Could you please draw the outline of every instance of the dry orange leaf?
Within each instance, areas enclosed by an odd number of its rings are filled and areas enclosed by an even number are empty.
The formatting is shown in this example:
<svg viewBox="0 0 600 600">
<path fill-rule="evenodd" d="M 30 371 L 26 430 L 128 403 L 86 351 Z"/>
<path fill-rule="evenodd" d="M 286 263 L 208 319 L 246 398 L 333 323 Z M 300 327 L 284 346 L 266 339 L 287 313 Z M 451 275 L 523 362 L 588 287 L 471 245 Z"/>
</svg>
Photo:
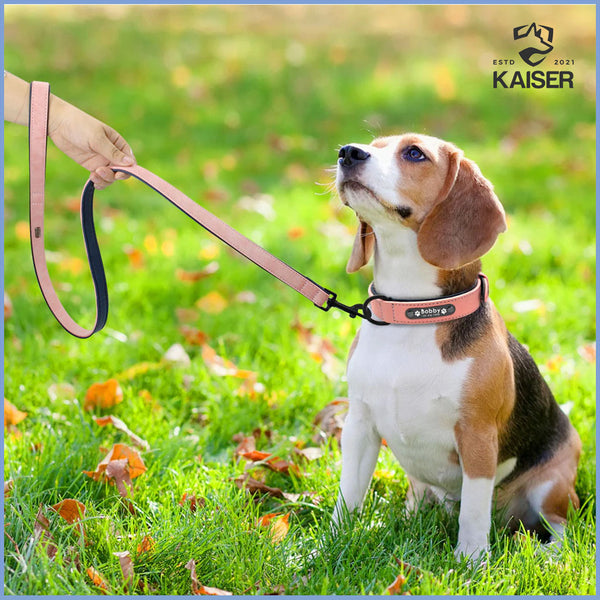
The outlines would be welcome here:
<svg viewBox="0 0 600 600">
<path fill-rule="evenodd" d="M 94 586 L 98 587 L 105 594 L 108 590 L 108 584 L 99 572 L 93 567 L 89 567 L 86 571 L 87 575 L 91 580 Z"/>
<path fill-rule="evenodd" d="M 232 592 L 227 591 L 214 587 L 200 585 L 195 593 L 197 595 L 208 595 L 223 596 L 227 596 L 232 595 Z"/>
<path fill-rule="evenodd" d="M 98 408 L 110 408 L 123 401 L 123 393 L 121 387 L 116 379 L 110 379 L 103 383 L 95 383 L 87 389 L 83 409 L 89 411 Z"/>
<path fill-rule="evenodd" d="M 186 493 L 185 491 L 179 504 L 180 506 L 184 506 L 186 503 L 190 505 L 189 506 L 191 512 L 195 512 L 199 506 L 200 508 L 204 507 L 206 502 L 204 498 L 197 498 L 196 495 Z"/>
<path fill-rule="evenodd" d="M 403 574 L 399 574 L 391 585 L 387 587 L 387 592 L 391 595 L 398 594 L 402 589 L 407 580 Z"/>
<path fill-rule="evenodd" d="M 269 486 L 251 477 L 248 473 L 244 473 L 233 480 L 235 484 L 239 489 L 245 489 L 252 494 L 259 492 L 266 493 L 271 496 L 279 498 L 284 498 L 283 491 L 279 488 Z"/>
<path fill-rule="evenodd" d="M 293 240 L 301 238 L 306 234 L 305 228 L 298 226 L 289 229 L 287 234 L 290 239 Z"/>
<path fill-rule="evenodd" d="M 336 380 L 342 369 L 342 363 L 336 356 L 337 351 L 334 345 L 327 339 L 314 334 L 311 327 L 304 326 L 297 318 L 292 325 L 292 329 L 296 331 L 300 342 L 306 349 L 313 360 L 322 365 L 321 370 L 330 380 Z"/>
<path fill-rule="evenodd" d="M 288 513 L 282 516 L 278 513 L 270 513 L 265 515 L 259 519 L 258 524 L 261 527 L 266 527 L 270 528 L 270 532 L 273 543 L 277 543 L 284 539 L 289 530 L 289 518 L 290 514 Z"/>
<path fill-rule="evenodd" d="M 228 302 L 218 291 L 212 291 L 198 300 L 195 305 L 204 312 L 211 314 L 219 314 L 228 306 Z"/>
<path fill-rule="evenodd" d="M 124 249 L 124 251 L 128 257 L 130 266 L 136 270 L 142 269 L 144 266 L 144 256 L 142 252 L 138 249 L 129 246 Z"/>
<path fill-rule="evenodd" d="M 139 375 L 145 374 L 150 371 L 159 369 L 164 366 L 162 362 L 142 362 L 137 364 L 133 365 L 117 375 L 117 378 L 121 380 L 129 380 L 133 379 Z"/>
<path fill-rule="evenodd" d="M 256 438 L 253 436 L 249 436 L 247 437 L 243 437 L 239 443 L 234 453 L 235 458 L 236 457 L 256 450 Z"/>
<path fill-rule="evenodd" d="M 179 332 L 180 331 L 184 337 L 185 341 L 188 345 L 195 346 L 201 346 L 205 344 L 208 339 L 208 335 L 204 332 L 196 328 L 184 325 L 179 328 Z"/>
<path fill-rule="evenodd" d="M 590 363 L 594 364 L 596 361 L 596 342 L 591 342 L 593 343 L 583 345 L 578 348 L 578 352 L 583 359 Z"/>
<path fill-rule="evenodd" d="M 125 587 L 129 588 L 132 582 L 134 575 L 134 571 L 133 562 L 130 555 L 129 551 L 124 551 L 120 552 L 113 552 L 113 555 L 117 557 L 119 560 L 120 565 Z"/>
<path fill-rule="evenodd" d="M 149 450 L 149 443 L 131 431 L 121 419 L 111 415 L 101 417 L 95 417 L 94 420 L 100 426 L 113 425 L 118 430 L 128 435 L 133 443 L 144 450 Z"/>
<path fill-rule="evenodd" d="M 30 224 L 26 221 L 18 221 L 15 225 L 15 234 L 18 240 L 23 241 L 29 240 L 30 236 Z"/>
<path fill-rule="evenodd" d="M 69 523 L 74 523 L 80 521 L 84 517 L 86 508 L 84 504 L 74 499 L 66 499 L 50 507 L 55 511 L 65 520 Z"/>
<path fill-rule="evenodd" d="M 345 398 L 337 398 L 324 407 L 316 416 L 313 422 L 319 429 L 313 438 L 313 443 L 319 443 L 324 441 L 329 437 L 334 437 L 339 443 L 341 438 L 341 433 L 348 409 L 348 400 Z"/>
<path fill-rule="evenodd" d="M 232 376 L 242 379 L 246 379 L 256 377 L 256 373 L 251 371 L 238 369 L 234 363 L 218 355 L 214 349 L 207 344 L 203 344 L 201 351 L 203 360 L 212 373 L 218 376 Z"/>
<path fill-rule="evenodd" d="M 186 271 L 182 269 L 176 269 L 175 276 L 176 274 L 177 279 L 183 282 L 196 282 L 204 279 L 216 273 L 219 269 L 219 263 L 215 261 L 212 261 L 202 269 L 198 271 Z"/>
<path fill-rule="evenodd" d="M 4 401 L 4 424 L 5 428 L 10 426 L 15 425 L 25 419 L 28 413 L 19 410 L 11 403 L 5 398 Z"/>
<path fill-rule="evenodd" d="M 272 470 L 286 475 L 292 472 L 297 476 L 300 476 L 300 470 L 298 466 L 294 464 L 279 458 L 269 453 L 254 450 L 249 452 L 239 453 L 242 457 L 255 462 L 260 462 Z"/>
<path fill-rule="evenodd" d="M 4 295 L 4 319 L 5 321 L 12 317 L 13 311 L 13 306 L 10 298 L 6 292 L 5 290 Z"/>
<path fill-rule="evenodd" d="M 11 479 L 4 482 L 4 496 L 5 498 L 10 495 L 11 492 L 14 486 L 14 481 Z"/>
<path fill-rule="evenodd" d="M 136 550 L 138 555 L 147 552 L 151 552 L 155 549 L 156 544 L 155 540 L 150 536 L 146 535 L 142 540 L 142 542 L 138 545 Z"/>
<path fill-rule="evenodd" d="M 36 516 L 33 531 L 33 535 L 34 543 L 41 543 L 45 548 L 46 553 L 49 559 L 53 559 L 56 555 L 58 551 L 58 547 L 55 542 L 53 537 L 49 530 L 50 522 L 44 514 L 44 509 L 42 505 L 40 505 L 38 512 Z"/>
<path fill-rule="evenodd" d="M 131 487 L 131 480 L 145 472 L 147 470 L 138 452 L 123 444 L 115 444 L 104 459 L 99 463 L 95 471 L 82 471 L 96 481 L 113 479 L 123 497 L 127 496 L 127 486 Z"/>
</svg>

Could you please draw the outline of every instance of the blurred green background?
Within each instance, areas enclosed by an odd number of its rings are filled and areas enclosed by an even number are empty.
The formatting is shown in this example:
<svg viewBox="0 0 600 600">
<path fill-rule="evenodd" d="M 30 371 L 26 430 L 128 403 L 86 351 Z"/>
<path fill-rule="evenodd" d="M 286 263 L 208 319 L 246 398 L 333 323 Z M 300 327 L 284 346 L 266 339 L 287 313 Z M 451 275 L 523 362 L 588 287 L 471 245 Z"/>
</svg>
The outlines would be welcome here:
<svg viewBox="0 0 600 600">
<path fill-rule="evenodd" d="M 370 269 L 350 277 L 344 272 L 356 221 L 330 190 L 338 147 L 349 142 L 368 143 L 374 137 L 413 130 L 444 138 L 461 147 L 492 183 L 509 216 L 509 228 L 483 262 L 494 300 L 512 332 L 530 348 L 561 404 L 567 404 L 585 443 L 577 491 L 584 500 L 594 498 L 595 479 L 595 5 L 470 6 L 26 6 L 5 5 L 5 68 L 26 80 L 50 81 L 54 93 L 116 128 L 131 145 L 139 163 L 163 177 L 255 241 L 352 304 L 365 297 Z M 335 397 L 347 394 L 342 362 L 358 325 L 337 314 L 326 315 L 252 265 L 237 258 L 160 197 L 138 182 L 117 183 L 96 196 L 96 216 L 112 308 L 106 331 L 85 342 L 70 338 L 51 317 L 37 288 L 27 238 L 27 131 L 21 126 L 5 124 L 5 288 L 13 305 L 5 324 L 5 396 L 28 414 L 19 437 L 7 436 L 5 473 L 23 492 L 22 515 L 75 492 L 91 507 L 102 497 L 80 473 L 91 466 L 109 433 L 92 428 L 79 406 L 87 388 L 144 361 L 157 362 L 174 342 L 183 344 L 192 361 L 186 369 L 151 370 L 121 381 L 126 400 L 114 410 L 134 430 L 142 430 L 153 449 L 154 480 L 136 493 L 161 504 L 168 479 L 200 452 L 206 462 L 205 475 L 180 475 L 177 486 L 197 477 L 198 486 L 216 490 L 231 469 L 232 434 L 262 426 L 274 431 L 273 446 L 283 452 L 291 443 L 288 438 L 311 439 L 313 415 Z M 49 143 L 47 186 L 47 242 L 51 272 L 65 304 L 84 325 L 92 322 L 93 300 L 77 216 L 78 197 L 87 174 Z M 575 89 L 492 89 L 493 59 L 514 59 L 522 69 L 512 28 L 534 22 L 554 27 L 554 49 L 539 69 L 574 71 Z M 198 348 L 183 334 L 180 309 L 193 309 L 188 325 L 203 331 L 217 352 L 259 375 L 267 390 L 251 401 L 235 396 L 237 386 L 208 373 Z M 338 364 L 333 376 L 326 377 L 291 329 L 296 318 L 332 343 Z M 323 519 L 333 504 L 339 470 L 336 452 L 313 476 L 324 486 Z M 220 268 L 213 276 L 192 284 L 177 277 L 177 268 L 195 272 L 216 259 Z M 308 593 L 357 593 L 353 582 L 343 589 L 316 579 L 296 589 Z M 67 382 L 80 399 L 73 404 L 49 400 L 48 387 Z M 207 311 L 196 303 L 213 291 L 225 300 L 225 308 Z M 36 467 L 28 446 L 45 443 L 46 468 Z M 15 575 L 10 590 L 36 594 L 36 587 Z M 150 411 L 139 393 L 146 388 L 161 405 L 161 411 Z M 55 592 L 86 591 L 68 577 L 70 584 L 56 583 Z M 527 593 L 537 588 L 517 579 L 511 592 Z M 251 304 L 236 295 L 249 290 L 255 295 Z M 558 59 L 575 60 L 571 67 L 554 66 Z M 375 574 L 370 590 L 379 590 L 382 584 Z M 185 593 L 184 573 L 178 593 Z"/>
</svg>

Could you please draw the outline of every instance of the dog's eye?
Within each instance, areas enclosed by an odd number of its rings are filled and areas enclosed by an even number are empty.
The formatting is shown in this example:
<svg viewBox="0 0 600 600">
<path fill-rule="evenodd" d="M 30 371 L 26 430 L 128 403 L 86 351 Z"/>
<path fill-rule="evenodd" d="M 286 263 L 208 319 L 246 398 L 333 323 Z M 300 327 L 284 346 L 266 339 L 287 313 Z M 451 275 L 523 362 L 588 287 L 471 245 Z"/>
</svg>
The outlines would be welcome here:
<svg viewBox="0 0 600 600">
<path fill-rule="evenodd" d="M 414 162 L 418 162 L 422 161 L 426 159 L 426 157 L 422 151 L 416 146 L 410 146 L 403 151 L 403 157 L 407 160 Z"/>
</svg>

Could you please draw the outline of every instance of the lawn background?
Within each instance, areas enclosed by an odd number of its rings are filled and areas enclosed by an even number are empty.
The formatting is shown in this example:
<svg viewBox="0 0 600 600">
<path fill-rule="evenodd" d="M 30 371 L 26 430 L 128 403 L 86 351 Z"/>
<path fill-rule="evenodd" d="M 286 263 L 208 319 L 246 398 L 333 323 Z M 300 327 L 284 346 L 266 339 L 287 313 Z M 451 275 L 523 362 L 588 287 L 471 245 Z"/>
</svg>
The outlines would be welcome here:
<svg viewBox="0 0 600 600">
<path fill-rule="evenodd" d="M 5 324 L 5 397 L 28 415 L 5 436 L 5 477 L 15 484 L 5 503 L 5 592 L 9 594 L 96 594 L 86 570 L 91 565 L 104 575 L 112 593 L 126 592 L 115 552 L 129 550 L 135 560 L 135 593 L 186 594 L 191 591 L 187 561 L 195 559 L 199 582 L 241 594 L 382 594 L 399 572 L 395 556 L 423 569 L 409 575 L 406 587 L 414 594 L 591 594 L 595 585 L 595 365 L 584 357 L 595 336 L 595 6 L 386 6 L 90 7 L 5 6 L 5 68 L 27 80 L 50 80 L 53 92 L 113 126 L 129 141 L 140 164 L 162 176 L 255 241 L 351 303 L 364 298 L 371 273 L 347 276 L 344 269 L 352 242 L 355 219 L 328 190 L 339 145 L 399 131 L 420 131 L 456 142 L 492 182 L 509 215 L 509 228 L 484 261 L 494 300 L 513 334 L 530 348 L 561 404 L 566 404 L 585 444 L 576 488 L 585 507 L 569 524 L 565 551 L 558 559 L 535 553 L 536 543 L 494 532 L 490 563 L 478 570 L 452 562 L 457 518 L 429 508 L 417 521 L 402 516 L 406 481 L 387 450 L 382 452 L 363 518 L 350 533 L 331 540 L 327 525 L 337 492 L 341 459 L 336 441 L 328 441 L 322 459 L 302 465 L 302 478 L 265 472 L 266 482 L 287 492 L 318 492 L 294 502 L 267 497 L 256 503 L 233 483 L 248 463 L 234 460 L 234 434 L 263 429 L 257 447 L 289 460 L 296 445 L 313 446 L 315 414 L 333 399 L 347 395 L 342 363 L 358 324 L 338 314 L 317 312 L 306 300 L 230 252 L 144 185 L 128 180 L 96 195 L 96 216 L 112 307 L 106 330 L 86 342 L 69 337 L 51 317 L 37 287 L 24 228 L 27 218 L 27 135 L 24 127 L 5 124 L 5 287 L 13 306 Z M 47 245 L 52 252 L 50 268 L 67 307 L 86 324 L 93 318 L 93 301 L 75 206 L 86 173 L 49 143 Z M 114 414 L 151 444 L 143 455 L 148 471 L 134 481 L 135 515 L 130 515 L 114 487 L 90 480 L 81 470 L 93 469 L 113 443 L 130 441 L 114 429 L 99 427 L 82 407 L 88 387 L 116 376 L 124 392 L 123 403 L 95 414 Z M 517 58 L 511 28 L 534 21 L 555 27 L 555 48 L 542 67 L 552 70 L 551 58 L 574 59 L 574 90 L 492 89 L 493 58 Z M 252 397 L 237 394 L 240 379 L 215 376 L 183 333 L 180 309 L 194 309 L 188 326 L 205 332 L 211 347 L 241 368 L 256 372 L 265 389 Z M 36 512 L 67 497 L 85 503 L 87 545 L 81 545 L 73 527 L 48 513 L 60 553 L 52 562 L 32 539 Z M 296 320 L 332 344 L 335 357 L 326 375 L 291 327 Z M 290 513 L 290 531 L 278 544 L 255 521 L 271 512 Z M 180 342 L 191 359 L 189 366 L 129 369 L 143 363 L 159 363 L 169 347 Z M 180 280 L 176 270 L 197 271 L 215 260 L 220 270 L 196 284 Z M 186 490 L 206 500 L 196 513 L 178 504 Z M 197 308 L 196 302 L 217 291 L 228 305 Z M 137 556 L 136 548 L 146 534 L 155 539 L 154 551 Z M 254 304 L 235 297 L 246 290 L 255 294 Z"/>
</svg>

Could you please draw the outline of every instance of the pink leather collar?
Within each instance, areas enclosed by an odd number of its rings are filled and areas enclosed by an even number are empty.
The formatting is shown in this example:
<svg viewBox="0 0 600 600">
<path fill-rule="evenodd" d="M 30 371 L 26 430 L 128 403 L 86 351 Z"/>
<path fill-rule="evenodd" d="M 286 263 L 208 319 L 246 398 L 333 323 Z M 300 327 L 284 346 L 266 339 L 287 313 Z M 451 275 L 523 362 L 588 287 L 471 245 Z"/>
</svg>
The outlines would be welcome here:
<svg viewBox="0 0 600 600">
<path fill-rule="evenodd" d="M 489 296 L 489 285 L 487 277 L 481 272 L 474 287 L 464 292 L 431 300 L 409 301 L 391 299 L 378 295 L 372 283 L 369 288 L 370 299 L 365 304 L 374 316 L 386 323 L 393 324 L 402 324 L 406 325 L 440 323 L 461 318 L 473 313 L 481 307 L 487 300 Z"/>
</svg>

